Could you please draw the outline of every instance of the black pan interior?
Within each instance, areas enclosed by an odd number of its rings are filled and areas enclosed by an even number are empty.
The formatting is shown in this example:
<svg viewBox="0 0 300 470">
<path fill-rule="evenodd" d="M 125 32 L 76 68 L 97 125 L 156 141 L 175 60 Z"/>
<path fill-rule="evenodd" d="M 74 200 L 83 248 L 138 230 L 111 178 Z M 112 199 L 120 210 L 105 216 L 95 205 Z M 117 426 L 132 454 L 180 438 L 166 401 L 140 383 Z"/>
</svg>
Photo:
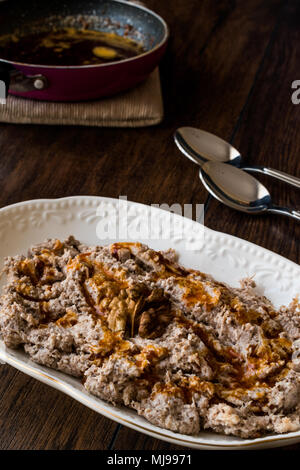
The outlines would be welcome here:
<svg viewBox="0 0 300 470">
<path fill-rule="evenodd" d="M 58 0 L 45 1 L 37 0 L 8 0 L 0 3 L 0 36 L 17 32 L 20 34 L 24 34 L 47 29 L 52 25 L 81 27 L 87 22 L 89 28 L 105 31 L 111 31 L 121 35 L 125 33 L 130 37 L 138 42 L 142 42 L 145 49 L 150 50 L 161 42 L 166 37 L 166 28 L 164 23 L 158 16 L 125 1 L 109 0 L 66 0 L 62 1 Z"/>
</svg>

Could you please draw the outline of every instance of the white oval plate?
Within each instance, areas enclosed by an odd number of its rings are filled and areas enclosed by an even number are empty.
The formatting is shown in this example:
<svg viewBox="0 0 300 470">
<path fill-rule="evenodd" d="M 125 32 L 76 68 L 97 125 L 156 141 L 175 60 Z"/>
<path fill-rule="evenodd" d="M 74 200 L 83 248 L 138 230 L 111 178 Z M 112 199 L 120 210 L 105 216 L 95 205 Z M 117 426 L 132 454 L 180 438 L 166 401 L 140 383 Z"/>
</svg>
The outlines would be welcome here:
<svg viewBox="0 0 300 470">
<path fill-rule="evenodd" d="M 194 241 L 204 235 L 204 242 L 200 248 L 187 249 L 186 240 L 175 231 L 165 240 L 150 240 L 143 236 L 143 226 L 139 239 L 155 249 L 175 248 L 180 255 L 180 262 L 187 267 L 197 268 L 212 275 L 218 280 L 237 286 L 240 279 L 253 275 L 261 292 L 271 299 L 276 306 L 289 303 L 299 291 L 300 266 L 278 255 L 246 241 L 221 233 L 213 231 L 189 219 L 184 219 L 190 240 Z M 26 253 L 29 246 L 53 237 L 62 239 L 72 234 L 84 243 L 101 245 L 117 241 L 114 237 L 99 240 L 97 233 L 103 238 L 106 232 L 105 224 L 111 222 L 114 211 L 118 212 L 119 200 L 101 197 L 79 196 L 60 199 L 26 201 L 0 209 L 0 262 L 2 266 L 4 256 Z M 117 408 L 89 394 L 84 389 L 78 379 L 33 363 L 22 351 L 6 349 L 0 339 L 0 359 L 27 374 L 63 392 L 97 412 L 126 426 L 149 435 L 175 444 L 198 449 L 220 449 L 265 448 L 292 444 L 300 441 L 300 432 L 269 436 L 253 439 L 242 439 L 209 432 L 203 432 L 196 436 L 178 434 L 153 425 L 127 408 Z M 130 216 L 126 224 L 135 223 L 139 226 L 139 218 L 151 213 L 155 224 L 161 219 L 166 219 L 166 212 L 159 209 L 128 201 L 126 205 Z M 180 216 L 171 214 L 171 218 L 175 225 L 183 221 Z"/>
</svg>

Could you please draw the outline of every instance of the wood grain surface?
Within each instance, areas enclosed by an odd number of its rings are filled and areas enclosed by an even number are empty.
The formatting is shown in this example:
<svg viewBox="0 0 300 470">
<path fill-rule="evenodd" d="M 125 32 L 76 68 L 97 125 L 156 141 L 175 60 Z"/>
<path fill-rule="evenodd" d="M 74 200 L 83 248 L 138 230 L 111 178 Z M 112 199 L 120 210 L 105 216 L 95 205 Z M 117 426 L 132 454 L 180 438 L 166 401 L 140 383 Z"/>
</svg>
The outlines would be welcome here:
<svg viewBox="0 0 300 470">
<path fill-rule="evenodd" d="M 0 207 L 26 199 L 59 197 L 83 194 L 116 197 L 126 194 L 129 200 L 145 203 L 206 203 L 205 222 L 207 226 L 254 242 L 299 263 L 299 224 L 291 220 L 272 216 L 246 216 L 225 207 L 210 198 L 200 183 L 196 167 L 181 155 L 173 143 L 172 136 L 175 129 L 183 125 L 192 125 L 211 131 L 232 142 L 242 153 L 247 164 L 264 164 L 300 176 L 299 152 L 300 148 L 300 106 L 293 105 L 291 99 L 291 82 L 300 78 L 300 34 L 299 25 L 300 3 L 293 0 L 173 0 L 171 9 L 168 0 L 147 0 L 147 5 L 165 18 L 172 31 L 167 53 L 161 65 L 161 74 L 165 107 L 165 119 L 159 127 L 139 129 L 116 129 L 0 124 Z M 149 449 L 156 450 L 181 448 L 149 437 L 126 428 L 104 418 L 59 392 L 51 389 L 6 365 L 0 365 L 0 449 Z M 264 177 L 259 177 L 270 189 L 274 201 L 300 209 L 300 191 Z M 286 449 L 300 449 L 297 445 Z"/>
</svg>

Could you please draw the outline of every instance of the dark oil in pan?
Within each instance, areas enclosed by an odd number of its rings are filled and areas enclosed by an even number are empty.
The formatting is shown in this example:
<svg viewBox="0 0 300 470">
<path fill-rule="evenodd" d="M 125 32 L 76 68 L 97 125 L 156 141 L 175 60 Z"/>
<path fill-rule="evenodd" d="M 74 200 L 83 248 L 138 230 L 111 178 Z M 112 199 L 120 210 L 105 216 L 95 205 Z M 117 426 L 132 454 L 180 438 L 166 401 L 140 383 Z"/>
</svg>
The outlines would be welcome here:
<svg viewBox="0 0 300 470">
<path fill-rule="evenodd" d="M 0 57 L 7 60 L 24 63 L 46 65 L 71 66 L 101 64 L 110 62 L 117 61 L 136 56 L 144 52 L 143 46 L 131 39 L 111 33 L 85 29 L 64 28 L 43 32 L 39 32 L 23 36 L 17 34 L 0 37 Z"/>
</svg>

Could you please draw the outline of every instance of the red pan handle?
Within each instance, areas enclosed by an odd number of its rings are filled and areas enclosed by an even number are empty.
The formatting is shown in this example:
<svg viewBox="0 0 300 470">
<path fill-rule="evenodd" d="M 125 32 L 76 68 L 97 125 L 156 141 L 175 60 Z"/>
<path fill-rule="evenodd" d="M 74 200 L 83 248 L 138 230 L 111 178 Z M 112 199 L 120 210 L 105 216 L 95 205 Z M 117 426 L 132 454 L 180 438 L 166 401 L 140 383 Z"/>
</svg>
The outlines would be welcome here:
<svg viewBox="0 0 300 470">
<path fill-rule="evenodd" d="M 4 83 L 4 88 L 3 88 L 5 96 L 0 96 L 1 99 L 5 99 L 6 98 L 8 94 L 8 90 L 10 86 L 10 72 L 12 68 L 10 65 L 3 62 L 0 62 L 0 82 Z M 2 91 L 2 87 L 1 86 L 0 91 Z"/>
<path fill-rule="evenodd" d="M 9 64 L 0 61 L 0 81 L 4 82 L 6 92 L 6 96 L 0 97 L 1 98 L 6 98 L 9 90 L 16 92 L 25 92 L 41 90 L 48 88 L 49 84 L 47 78 L 41 74 L 33 75 L 26 75 L 19 70 L 15 69 Z"/>
</svg>

